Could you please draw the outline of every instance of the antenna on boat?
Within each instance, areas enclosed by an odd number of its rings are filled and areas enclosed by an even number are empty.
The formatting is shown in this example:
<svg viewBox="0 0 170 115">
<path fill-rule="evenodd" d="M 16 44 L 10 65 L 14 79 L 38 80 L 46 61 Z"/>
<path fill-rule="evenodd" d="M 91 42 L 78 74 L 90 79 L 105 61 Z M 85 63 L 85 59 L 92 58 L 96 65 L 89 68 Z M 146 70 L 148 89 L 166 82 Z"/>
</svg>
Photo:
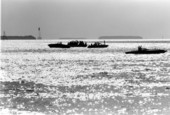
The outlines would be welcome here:
<svg viewBox="0 0 170 115">
<path fill-rule="evenodd" d="M 42 39 L 41 36 L 40 26 L 38 29 L 38 35 L 39 35 L 37 39 L 41 40 L 39 39 Z"/>
</svg>

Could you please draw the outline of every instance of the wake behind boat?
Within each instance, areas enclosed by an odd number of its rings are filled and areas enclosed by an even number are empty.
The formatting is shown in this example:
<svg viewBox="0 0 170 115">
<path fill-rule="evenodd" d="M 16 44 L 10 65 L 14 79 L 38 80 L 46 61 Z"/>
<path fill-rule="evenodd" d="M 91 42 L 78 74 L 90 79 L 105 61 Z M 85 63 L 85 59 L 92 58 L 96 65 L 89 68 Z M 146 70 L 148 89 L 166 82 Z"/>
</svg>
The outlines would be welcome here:
<svg viewBox="0 0 170 115">
<path fill-rule="evenodd" d="M 88 46 L 88 48 L 105 48 L 109 46 L 105 44 L 105 42 L 104 40 L 104 44 L 103 44 L 99 42 L 95 42 L 95 43 Z"/>
<path fill-rule="evenodd" d="M 140 46 L 139 45 L 138 50 L 126 52 L 124 53 L 129 54 L 158 54 L 168 52 L 166 50 L 158 49 L 149 49 L 143 48 Z"/>
<path fill-rule="evenodd" d="M 62 44 L 62 42 L 59 42 L 55 44 L 49 44 L 47 45 L 51 48 L 70 48 L 70 46 L 68 45 Z"/>
</svg>

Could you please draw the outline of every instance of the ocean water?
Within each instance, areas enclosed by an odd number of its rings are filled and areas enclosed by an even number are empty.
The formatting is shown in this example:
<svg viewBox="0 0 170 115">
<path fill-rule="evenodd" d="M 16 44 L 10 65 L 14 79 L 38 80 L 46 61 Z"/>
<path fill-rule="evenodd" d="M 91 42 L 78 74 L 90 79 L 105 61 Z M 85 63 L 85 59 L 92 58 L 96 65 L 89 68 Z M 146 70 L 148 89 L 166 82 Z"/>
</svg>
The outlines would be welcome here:
<svg viewBox="0 0 170 115">
<path fill-rule="evenodd" d="M 96 115 L 151 115 L 155 114 L 162 115 L 170 115 L 170 43 L 109 43 L 109 48 L 97 49 L 80 48 L 60 49 L 52 49 L 48 47 L 49 43 L 59 42 L 55 40 L 29 40 L 25 41 L 11 40 L 8 41 L 1 41 L 1 54 L 0 58 L 1 62 L 0 75 L 0 113 L 3 114 L 5 113 L 13 115 L 20 114 L 40 114 L 44 115 L 59 114 L 63 115 L 67 114 Z M 135 48 L 140 45 L 147 48 L 160 48 L 168 50 L 165 54 L 140 55 L 125 54 L 126 51 L 137 49 Z M 68 41 L 62 41 L 65 43 Z"/>
</svg>

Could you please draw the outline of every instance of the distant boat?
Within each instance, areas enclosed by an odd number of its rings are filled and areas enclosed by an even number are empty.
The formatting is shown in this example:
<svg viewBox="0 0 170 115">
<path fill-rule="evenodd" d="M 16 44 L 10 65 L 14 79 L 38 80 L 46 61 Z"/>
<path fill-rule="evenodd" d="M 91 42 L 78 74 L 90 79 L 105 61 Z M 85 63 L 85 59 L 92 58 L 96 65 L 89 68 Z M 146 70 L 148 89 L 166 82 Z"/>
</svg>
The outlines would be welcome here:
<svg viewBox="0 0 170 115">
<path fill-rule="evenodd" d="M 71 47 L 87 47 L 87 43 L 82 41 L 70 41 L 70 43 L 69 41 L 67 45 Z"/>
<path fill-rule="evenodd" d="M 62 42 L 58 42 L 60 43 L 53 44 L 49 44 L 47 45 L 51 48 L 70 48 L 70 46 L 68 45 L 62 44 Z"/>
<path fill-rule="evenodd" d="M 149 49 L 143 48 L 140 46 L 139 45 L 138 50 L 126 52 L 124 53 L 129 54 L 158 54 L 168 52 L 166 50 L 158 49 Z"/>
<path fill-rule="evenodd" d="M 99 42 L 95 42 L 95 43 L 88 46 L 88 48 L 105 48 L 109 46 L 105 44 L 105 42 L 104 40 L 104 44 L 103 44 Z"/>
</svg>

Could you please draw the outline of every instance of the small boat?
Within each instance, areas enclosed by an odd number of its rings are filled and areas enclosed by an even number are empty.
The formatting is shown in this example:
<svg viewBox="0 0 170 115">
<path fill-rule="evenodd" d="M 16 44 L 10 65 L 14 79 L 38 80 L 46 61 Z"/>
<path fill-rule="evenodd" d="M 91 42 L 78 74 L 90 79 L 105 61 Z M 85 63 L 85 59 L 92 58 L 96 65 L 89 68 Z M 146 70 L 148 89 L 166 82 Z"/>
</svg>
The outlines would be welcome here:
<svg viewBox="0 0 170 115">
<path fill-rule="evenodd" d="M 62 42 L 58 42 L 60 43 L 53 44 L 49 44 L 47 45 L 51 48 L 70 48 L 70 46 L 68 45 L 62 44 Z"/>
<path fill-rule="evenodd" d="M 158 49 L 149 49 L 143 48 L 140 46 L 139 45 L 138 50 L 134 51 L 124 52 L 127 54 L 158 54 L 168 52 L 166 50 Z"/>
<path fill-rule="evenodd" d="M 99 42 L 95 42 L 95 43 L 88 46 L 88 48 L 105 48 L 109 46 L 105 44 L 105 42 L 104 40 L 104 44 L 103 44 Z"/>
<path fill-rule="evenodd" d="M 69 41 L 67 45 L 69 45 L 71 47 L 87 47 L 87 43 L 82 41 L 70 41 L 70 43 Z"/>
</svg>

